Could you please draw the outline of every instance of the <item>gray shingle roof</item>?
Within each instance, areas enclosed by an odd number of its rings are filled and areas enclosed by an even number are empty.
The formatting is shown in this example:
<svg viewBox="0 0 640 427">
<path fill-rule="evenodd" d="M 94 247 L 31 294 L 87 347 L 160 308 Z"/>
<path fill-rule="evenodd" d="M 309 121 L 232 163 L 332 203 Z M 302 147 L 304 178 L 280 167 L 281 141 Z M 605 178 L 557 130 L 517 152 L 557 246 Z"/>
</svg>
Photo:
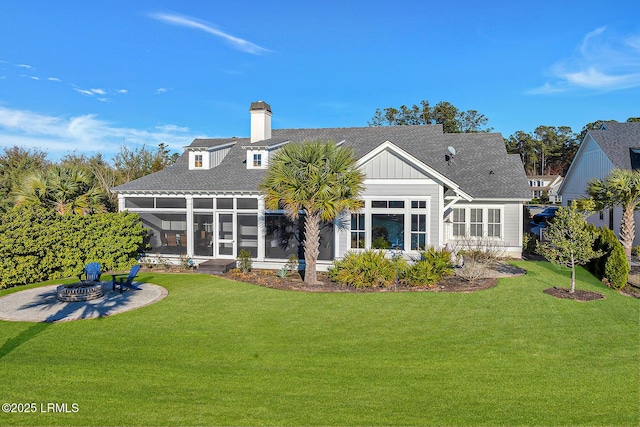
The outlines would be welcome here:
<svg viewBox="0 0 640 427">
<path fill-rule="evenodd" d="M 599 130 L 591 130 L 589 133 L 611 161 L 615 167 L 623 169 L 631 169 L 631 165 L 630 148 L 640 148 L 640 122 L 619 123 L 615 122 L 606 122 L 605 129 Z"/>
<path fill-rule="evenodd" d="M 188 170 L 188 156 L 186 151 L 174 165 L 162 171 L 149 175 L 114 188 L 116 192 L 142 191 L 195 192 L 240 192 L 257 191 L 257 185 L 263 176 L 264 170 L 246 169 L 246 154 L 243 146 L 272 145 L 287 141 L 298 142 L 313 140 L 331 140 L 353 149 L 357 158 L 362 157 L 383 143 L 389 141 L 458 184 L 463 191 L 475 198 L 495 198 L 530 199 L 531 195 L 523 166 L 518 155 L 508 155 L 501 135 L 496 133 L 444 134 L 441 125 L 413 126 L 301 129 L 273 129 L 271 139 L 251 144 L 249 138 L 223 139 L 196 139 L 189 147 L 211 147 L 232 142 L 236 142 L 219 166 L 208 170 Z M 456 151 L 453 161 L 447 161 L 448 146 L 454 147 Z"/>
</svg>

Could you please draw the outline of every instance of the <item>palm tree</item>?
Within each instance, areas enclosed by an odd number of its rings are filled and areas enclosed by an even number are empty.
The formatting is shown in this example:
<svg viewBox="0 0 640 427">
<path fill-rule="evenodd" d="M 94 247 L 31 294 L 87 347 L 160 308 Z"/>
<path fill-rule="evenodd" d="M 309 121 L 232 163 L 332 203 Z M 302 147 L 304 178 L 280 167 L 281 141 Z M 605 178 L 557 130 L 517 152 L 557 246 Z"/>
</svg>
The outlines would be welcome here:
<svg viewBox="0 0 640 427">
<path fill-rule="evenodd" d="M 605 180 L 594 179 L 590 181 L 587 186 L 587 192 L 595 202 L 597 211 L 606 207 L 621 206 L 623 210 L 620 229 L 620 240 L 625 250 L 627 259 L 631 259 L 631 252 L 635 234 L 635 228 L 634 211 L 640 208 L 640 171 L 634 171 L 615 168 Z"/>
<path fill-rule="evenodd" d="M 333 221 L 340 213 L 355 211 L 361 208 L 362 204 L 360 197 L 363 187 L 364 176 L 355 166 L 355 159 L 351 150 L 339 147 L 332 142 L 312 141 L 314 142 L 290 143 L 278 150 L 269 162 L 269 168 L 259 187 L 264 195 L 265 207 L 270 210 L 284 209 L 285 215 L 292 220 L 297 219 L 303 210 L 305 215 L 305 239 L 304 243 L 305 263 L 305 283 L 313 284 L 317 282 L 316 264 L 319 253 L 320 231 L 321 221 Z"/>
<path fill-rule="evenodd" d="M 93 186 L 87 172 L 72 166 L 54 166 L 44 173 L 37 171 L 25 176 L 20 184 L 14 187 L 12 194 L 16 205 L 36 205 L 52 208 L 59 214 L 78 214 L 103 213 L 107 211 L 104 201 L 104 196 L 97 188 Z"/>
</svg>

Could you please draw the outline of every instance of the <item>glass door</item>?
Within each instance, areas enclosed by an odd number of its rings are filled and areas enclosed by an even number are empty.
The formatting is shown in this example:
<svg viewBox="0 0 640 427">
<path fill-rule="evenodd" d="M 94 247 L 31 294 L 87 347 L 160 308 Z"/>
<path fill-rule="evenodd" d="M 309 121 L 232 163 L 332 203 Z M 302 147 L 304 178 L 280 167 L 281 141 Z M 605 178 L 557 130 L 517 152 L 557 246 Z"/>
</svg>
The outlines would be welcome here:
<svg viewBox="0 0 640 427">
<path fill-rule="evenodd" d="M 217 213 L 217 219 L 218 231 L 217 250 L 216 257 L 221 258 L 235 258 L 234 249 L 234 215 L 231 213 Z"/>
</svg>

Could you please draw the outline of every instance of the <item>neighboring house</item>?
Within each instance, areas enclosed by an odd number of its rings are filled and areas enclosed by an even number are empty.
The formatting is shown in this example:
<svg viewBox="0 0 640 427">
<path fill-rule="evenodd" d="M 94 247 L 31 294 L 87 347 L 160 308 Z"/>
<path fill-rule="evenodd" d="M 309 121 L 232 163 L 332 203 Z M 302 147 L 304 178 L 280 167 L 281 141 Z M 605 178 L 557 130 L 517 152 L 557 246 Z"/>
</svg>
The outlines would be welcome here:
<svg viewBox="0 0 640 427">
<path fill-rule="evenodd" d="M 560 191 L 563 205 L 567 205 L 576 200 L 587 197 L 586 188 L 589 181 L 595 178 L 604 180 L 614 168 L 633 170 L 640 168 L 640 122 L 625 123 L 607 122 L 598 130 L 588 131 L 576 154 L 561 186 Z M 615 231 L 619 235 L 622 210 L 619 206 L 613 209 L 607 208 L 589 217 L 589 221 L 597 226 L 607 227 Z M 636 237 L 634 241 L 634 246 L 640 244 L 638 233 L 639 227 L 636 227 Z M 637 211 L 635 215 L 636 224 L 640 224 Z"/>
<path fill-rule="evenodd" d="M 558 191 L 563 180 L 562 176 L 558 175 L 527 175 L 527 177 L 532 194 L 532 198 L 539 198 L 546 194 L 548 195 L 550 204 L 551 203 L 561 202 L 561 198 L 558 193 Z"/>
<path fill-rule="evenodd" d="M 318 269 L 326 269 L 334 258 L 341 257 L 349 250 L 396 247 L 416 255 L 419 248 L 453 246 L 465 239 L 480 239 L 514 257 L 521 257 L 522 243 L 523 202 L 531 198 L 523 166 L 518 155 L 507 155 L 502 135 L 494 133 L 443 134 L 442 125 L 311 129 L 271 129 L 272 108 L 262 100 L 251 104 L 251 138 L 195 139 L 173 166 L 112 189 L 118 194 L 120 210 L 136 211 L 150 230 L 149 255 L 169 257 L 188 256 L 199 262 L 210 259 L 235 259 L 241 249 L 249 250 L 256 268 L 276 268 L 293 254 L 304 260 L 302 244 L 304 215 L 296 222 L 289 221 L 281 211 L 266 211 L 262 197 L 257 188 L 275 151 L 284 144 L 313 140 L 331 141 L 354 150 L 358 166 L 366 175 L 363 210 L 350 216 L 346 215 L 322 227 Z"/>
</svg>

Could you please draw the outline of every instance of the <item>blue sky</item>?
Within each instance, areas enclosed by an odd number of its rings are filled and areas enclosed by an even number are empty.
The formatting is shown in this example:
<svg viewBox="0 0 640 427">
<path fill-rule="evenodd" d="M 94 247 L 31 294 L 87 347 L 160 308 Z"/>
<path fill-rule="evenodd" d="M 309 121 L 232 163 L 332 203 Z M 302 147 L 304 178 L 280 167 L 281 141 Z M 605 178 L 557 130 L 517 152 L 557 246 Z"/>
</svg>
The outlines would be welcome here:
<svg viewBox="0 0 640 427">
<path fill-rule="evenodd" d="M 640 1 L 576 1 L 329 1 L 111 0 L 107 1 L 43 0 L 1 0 L 0 5 L 0 148 L 16 145 L 45 150 L 53 160 L 73 151 L 90 154 L 100 152 L 109 160 L 123 144 L 131 148 L 164 142 L 177 152 L 195 137 L 249 136 L 249 104 L 262 99 L 273 107 L 273 128 L 336 127 L 366 126 L 377 108 L 415 104 L 426 98 L 433 104 L 446 100 L 462 110 L 475 109 L 489 117 L 489 125 L 506 137 L 518 130 L 532 132 L 538 125 L 571 126 L 576 133 L 588 122 L 603 119 L 625 120 L 640 115 Z"/>
</svg>

